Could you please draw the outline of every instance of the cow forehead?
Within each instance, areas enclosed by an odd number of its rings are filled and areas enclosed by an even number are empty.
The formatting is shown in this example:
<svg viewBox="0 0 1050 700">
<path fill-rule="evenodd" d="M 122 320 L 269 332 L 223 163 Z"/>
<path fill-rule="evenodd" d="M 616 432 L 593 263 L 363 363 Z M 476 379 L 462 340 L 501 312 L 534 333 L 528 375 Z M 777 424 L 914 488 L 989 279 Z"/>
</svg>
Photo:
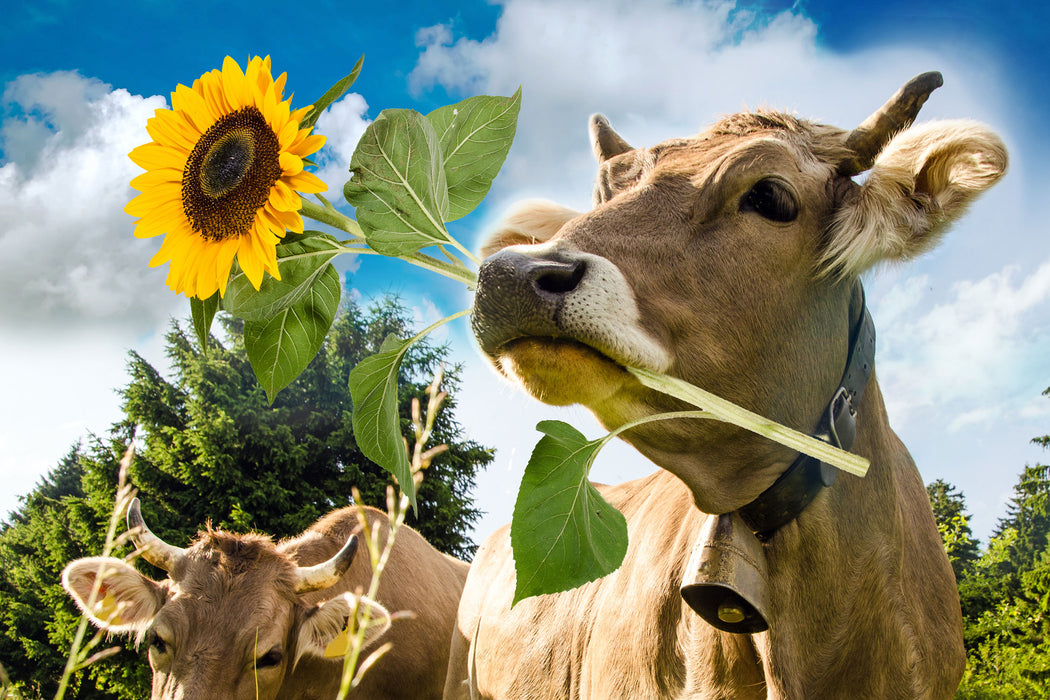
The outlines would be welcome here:
<svg viewBox="0 0 1050 700">
<path fill-rule="evenodd" d="M 796 173 L 824 181 L 833 175 L 835 166 L 846 154 L 843 130 L 802 120 L 781 113 L 760 112 L 732 115 L 693 137 L 671 139 L 648 148 L 635 149 L 609 159 L 600 165 L 595 192 L 595 204 L 605 203 L 618 194 L 663 177 L 685 177 L 700 189 L 714 180 L 723 180 L 731 176 L 749 175 L 759 177 L 777 172 L 787 175 Z"/>
</svg>

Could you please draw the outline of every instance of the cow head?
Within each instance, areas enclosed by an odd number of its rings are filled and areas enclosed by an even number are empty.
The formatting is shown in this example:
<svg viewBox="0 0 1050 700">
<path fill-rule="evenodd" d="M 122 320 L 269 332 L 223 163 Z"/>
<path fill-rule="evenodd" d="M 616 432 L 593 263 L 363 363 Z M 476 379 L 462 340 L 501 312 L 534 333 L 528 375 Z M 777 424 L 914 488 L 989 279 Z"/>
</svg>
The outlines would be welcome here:
<svg viewBox="0 0 1050 700">
<path fill-rule="evenodd" d="M 631 148 L 600 115 L 591 118 L 591 134 L 599 166 L 592 211 L 581 214 L 547 203 L 529 203 L 515 211 L 484 247 L 472 325 L 480 345 L 499 370 L 540 400 L 553 404 L 583 403 L 610 429 L 646 415 L 684 408 L 683 404 L 644 387 L 623 369 L 629 365 L 672 374 L 778 422 L 806 432 L 813 429 L 843 375 L 850 327 L 859 313 L 859 274 L 879 262 L 909 259 L 933 247 L 944 230 L 976 195 L 997 181 L 1006 168 L 1005 146 L 988 128 L 968 121 L 947 121 L 910 126 L 929 93 L 940 84 L 940 74 L 928 73 L 913 80 L 862 125 L 849 132 L 773 112 L 746 113 L 729 116 L 695 137 L 666 141 L 650 148 Z M 654 462 L 678 475 L 691 489 L 698 506 L 710 514 L 733 511 L 765 490 L 796 456 L 787 448 L 716 421 L 678 420 L 646 423 L 623 436 Z M 863 185 L 852 178 L 867 170 Z"/>
<path fill-rule="evenodd" d="M 169 579 L 154 582 L 120 559 L 93 557 L 73 561 L 63 571 L 62 585 L 95 625 L 110 632 L 135 634 L 148 643 L 148 657 L 153 673 L 152 699 L 231 698 L 275 698 L 286 676 L 303 655 L 322 656 L 330 643 L 346 628 L 351 615 L 369 605 L 374 623 L 368 630 L 367 642 L 382 633 L 389 624 L 389 614 L 377 603 L 347 592 L 316 604 L 308 604 L 302 596 L 334 585 L 349 568 L 357 548 L 357 538 L 352 534 L 341 551 L 328 561 L 312 567 L 300 567 L 268 538 L 260 535 L 238 535 L 212 530 L 202 533 L 187 550 L 168 545 L 151 533 L 142 520 L 137 499 L 130 506 L 127 521 L 144 559 L 169 572 Z"/>
</svg>

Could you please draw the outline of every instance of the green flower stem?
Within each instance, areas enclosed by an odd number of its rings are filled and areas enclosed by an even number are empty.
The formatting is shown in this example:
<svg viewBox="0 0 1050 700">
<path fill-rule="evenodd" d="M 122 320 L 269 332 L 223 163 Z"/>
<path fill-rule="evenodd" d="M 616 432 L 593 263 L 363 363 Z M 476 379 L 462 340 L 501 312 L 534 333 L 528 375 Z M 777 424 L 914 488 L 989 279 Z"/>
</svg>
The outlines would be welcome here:
<svg viewBox="0 0 1050 700">
<path fill-rule="evenodd" d="M 299 213 L 321 223 L 327 224 L 348 233 L 356 239 L 363 242 L 366 238 L 359 224 L 353 219 L 343 214 L 330 206 L 322 206 L 304 198 L 302 198 L 302 207 Z"/>
<path fill-rule="evenodd" d="M 679 379 L 642 369 L 628 367 L 629 371 L 646 387 L 662 392 L 710 412 L 711 417 L 735 425 L 772 440 L 860 477 L 864 477 L 871 463 L 867 459 L 840 449 L 758 415 Z"/>
<path fill-rule="evenodd" d="M 345 252 L 351 252 L 361 254 L 377 254 L 373 249 L 361 247 L 351 247 L 356 243 L 365 244 L 366 238 L 357 221 L 328 206 L 322 206 L 303 198 L 300 214 L 314 220 L 328 225 L 350 234 L 354 239 L 343 244 Z M 419 252 L 400 257 L 401 259 L 411 264 L 463 283 L 469 289 L 473 289 L 477 281 L 476 273 L 470 270 L 461 262 L 449 263 Z M 450 242 L 465 253 L 474 263 L 481 264 L 479 259 L 450 238 Z"/>
<path fill-rule="evenodd" d="M 461 245 L 456 239 L 449 235 L 448 240 L 454 247 L 460 251 L 471 261 L 479 267 L 482 261 L 468 249 Z"/>
<path fill-rule="evenodd" d="M 419 252 L 400 258 L 409 263 L 461 282 L 471 290 L 475 289 L 477 282 L 477 274 L 460 263 L 453 265 Z"/>
<path fill-rule="evenodd" d="M 409 344 L 415 343 L 437 328 L 453 320 L 470 314 L 472 310 L 468 308 L 435 322 L 414 336 L 409 342 Z"/>
</svg>

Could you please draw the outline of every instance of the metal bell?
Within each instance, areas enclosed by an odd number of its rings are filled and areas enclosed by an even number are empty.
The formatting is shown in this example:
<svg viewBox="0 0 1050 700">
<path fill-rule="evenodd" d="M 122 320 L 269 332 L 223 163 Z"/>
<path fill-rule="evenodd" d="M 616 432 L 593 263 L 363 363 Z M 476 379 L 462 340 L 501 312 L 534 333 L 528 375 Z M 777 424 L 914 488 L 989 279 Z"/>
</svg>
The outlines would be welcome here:
<svg viewBox="0 0 1050 700">
<path fill-rule="evenodd" d="M 769 600 L 767 564 L 761 543 L 737 512 L 707 517 L 688 563 L 681 591 L 682 597 L 688 605 L 711 625 L 723 631 L 745 634 L 761 632 L 768 629 Z"/>
</svg>

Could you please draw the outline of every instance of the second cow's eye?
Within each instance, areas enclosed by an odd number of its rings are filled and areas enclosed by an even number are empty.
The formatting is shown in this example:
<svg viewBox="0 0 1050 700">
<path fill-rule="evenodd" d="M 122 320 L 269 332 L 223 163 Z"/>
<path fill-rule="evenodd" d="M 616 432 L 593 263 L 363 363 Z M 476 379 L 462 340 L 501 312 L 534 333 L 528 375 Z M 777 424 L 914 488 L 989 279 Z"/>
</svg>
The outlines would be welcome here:
<svg viewBox="0 0 1050 700">
<path fill-rule="evenodd" d="M 752 211 L 767 219 L 777 222 L 789 222 L 795 220 L 798 214 L 798 204 L 793 194 L 784 183 L 775 179 L 766 179 L 760 181 L 751 188 L 743 198 L 741 202 L 741 211 Z"/>
<path fill-rule="evenodd" d="M 265 654 L 257 658 L 255 663 L 257 668 L 264 668 L 276 666 L 281 663 L 283 656 L 282 651 L 279 647 L 275 647 Z"/>
</svg>

